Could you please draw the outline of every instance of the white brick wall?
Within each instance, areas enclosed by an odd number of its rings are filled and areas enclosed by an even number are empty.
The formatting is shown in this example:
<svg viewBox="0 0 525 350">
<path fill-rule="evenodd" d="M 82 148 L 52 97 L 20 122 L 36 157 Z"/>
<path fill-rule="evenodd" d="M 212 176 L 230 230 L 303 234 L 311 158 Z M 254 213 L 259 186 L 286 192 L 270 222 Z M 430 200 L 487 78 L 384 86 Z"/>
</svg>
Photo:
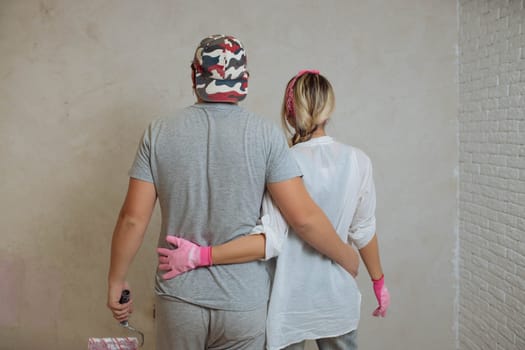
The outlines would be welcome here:
<svg viewBox="0 0 525 350">
<path fill-rule="evenodd" d="M 458 343 L 460 349 L 515 350 L 525 350 L 525 13 L 523 0 L 459 0 L 459 93 L 460 97 L 459 126 L 460 172 L 459 212 L 460 228 L 460 291 L 459 296 Z"/>
</svg>

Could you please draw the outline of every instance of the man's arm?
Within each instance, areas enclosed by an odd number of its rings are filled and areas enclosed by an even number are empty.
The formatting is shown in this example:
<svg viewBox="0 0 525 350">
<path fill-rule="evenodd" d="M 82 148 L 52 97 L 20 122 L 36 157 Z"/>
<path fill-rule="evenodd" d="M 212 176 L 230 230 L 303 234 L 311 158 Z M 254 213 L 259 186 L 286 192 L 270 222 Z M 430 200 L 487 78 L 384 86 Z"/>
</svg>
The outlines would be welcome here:
<svg viewBox="0 0 525 350">
<path fill-rule="evenodd" d="M 130 178 L 128 191 L 117 221 L 112 238 L 110 265 L 108 276 L 108 298 L 107 305 L 113 313 L 114 317 L 119 321 L 126 320 L 131 312 L 131 302 L 126 304 L 121 305 L 118 303 L 122 290 L 126 288 L 126 276 L 130 265 L 135 255 L 142 244 L 143 238 L 152 215 L 156 199 L 156 191 L 154 185 L 151 183 Z"/>
<path fill-rule="evenodd" d="M 357 275 L 359 262 L 359 257 L 356 251 L 349 245 L 341 240 L 335 231 L 331 223 L 322 211 L 311 198 L 306 189 L 301 178 L 296 177 L 285 181 L 267 184 L 267 187 L 273 199 L 288 223 L 300 237 L 302 239 L 322 254 L 325 255 L 339 264 L 355 277 Z"/>
</svg>

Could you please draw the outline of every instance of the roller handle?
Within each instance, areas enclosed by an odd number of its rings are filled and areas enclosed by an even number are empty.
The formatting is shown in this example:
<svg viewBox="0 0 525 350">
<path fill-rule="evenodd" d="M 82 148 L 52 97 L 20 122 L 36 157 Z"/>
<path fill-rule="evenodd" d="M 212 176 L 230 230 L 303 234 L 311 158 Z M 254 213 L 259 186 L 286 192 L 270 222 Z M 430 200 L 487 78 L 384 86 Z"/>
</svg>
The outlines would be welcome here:
<svg viewBox="0 0 525 350">
<path fill-rule="evenodd" d="M 128 289 L 124 289 L 121 294 L 121 296 L 119 300 L 119 304 L 124 304 L 130 301 L 130 292 Z M 119 323 L 123 326 L 128 326 L 128 321 L 126 320 Z"/>
<path fill-rule="evenodd" d="M 128 289 L 124 289 L 121 294 L 121 296 L 119 300 L 119 304 L 124 304 L 128 302 L 129 302 L 130 298 L 130 291 Z"/>
</svg>

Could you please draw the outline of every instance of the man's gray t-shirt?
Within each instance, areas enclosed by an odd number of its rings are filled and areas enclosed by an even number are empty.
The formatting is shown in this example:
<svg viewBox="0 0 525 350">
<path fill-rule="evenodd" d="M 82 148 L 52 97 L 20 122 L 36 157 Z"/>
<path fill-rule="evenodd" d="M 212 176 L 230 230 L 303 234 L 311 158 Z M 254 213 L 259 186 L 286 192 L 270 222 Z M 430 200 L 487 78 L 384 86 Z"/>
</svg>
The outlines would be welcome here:
<svg viewBox="0 0 525 350">
<path fill-rule="evenodd" d="M 290 179 L 302 175 L 290 152 L 283 134 L 277 126 L 236 105 L 217 103 L 208 104 L 204 103 L 186 107 L 175 116 L 154 120 L 145 132 L 129 175 L 133 178 L 154 183 L 158 195 L 162 217 L 158 247 L 168 247 L 165 238 L 167 234 L 179 236 L 205 246 L 221 244 L 250 232 L 260 215 L 260 207 L 266 184 Z M 250 263 L 214 266 L 193 270 L 166 281 L 161 278 L 163 271 L 158 271 L 156 278 L 156 291 L 159 295 L 177 298 L 197 305 L 224 310 L 251 310 L 267 304 L 269 290 L 269 277 L 265 262 L 257 261 Z"/>
</svg>

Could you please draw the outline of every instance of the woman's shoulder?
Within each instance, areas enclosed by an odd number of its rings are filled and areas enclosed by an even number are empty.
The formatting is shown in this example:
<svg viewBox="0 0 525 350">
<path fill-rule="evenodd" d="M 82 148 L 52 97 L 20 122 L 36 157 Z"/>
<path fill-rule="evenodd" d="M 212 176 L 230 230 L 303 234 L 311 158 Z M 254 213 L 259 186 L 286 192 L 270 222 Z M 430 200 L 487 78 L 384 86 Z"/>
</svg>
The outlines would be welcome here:
<svg viewBox="0 0 525 350">
<path fill-rule="evenodd" d="M 352 145 L 338 142 L 336 143 L 350 155 L 355 158 L 358 164 L 362 167 L 371 167 L 372 163 L 370 158 L 366 152 L 360 148 Z"/>
</svg>

